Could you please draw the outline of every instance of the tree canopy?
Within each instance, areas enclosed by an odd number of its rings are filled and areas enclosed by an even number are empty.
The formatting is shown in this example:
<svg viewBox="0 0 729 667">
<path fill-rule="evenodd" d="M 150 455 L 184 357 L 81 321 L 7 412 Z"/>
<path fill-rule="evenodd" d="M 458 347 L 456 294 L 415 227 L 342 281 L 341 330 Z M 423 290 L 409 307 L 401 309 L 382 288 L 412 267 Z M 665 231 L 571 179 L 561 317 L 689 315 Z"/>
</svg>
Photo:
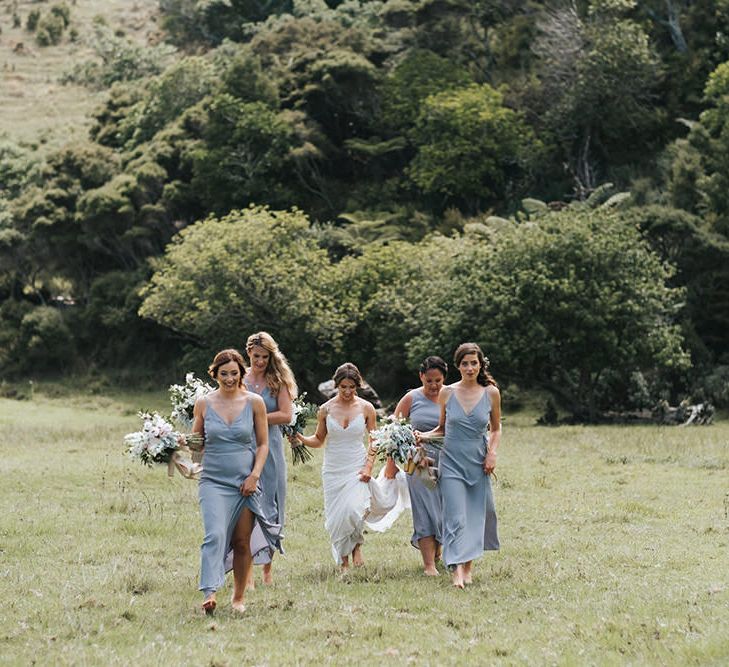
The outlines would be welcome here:
<svg viewBox="0 0 729 667">
<path fill-rule="evenodd" d="M 70 71 L 69 78 L 104 92 L 87 137 L 43 152 L 3 136 L 0 143 L 0 366 L 8 373 L 35 367 L 81 370 L 154 358 L 172 373 L 215 346 L 243 341 L 248 328 L 270 328 L 307 382 L 312 384 L 343 359 L 353 359 L 389 393 L 400 392 L 422 354 L 450 351 L 467 336 L 485 345 L 503 382 L 548 388 L 572 414 L 588 419 L 611 407 L 608 396 L 729 396 L 722 383 L 729 360 L 727 305 L 729 66 L 729 13 L 726 3 L 595 0 L 559 4 L 522 0 L 285 0 L 163 0 L 156 44 L 138 45 L 112 26 L 94 24 L 92 57 Z"/>
</svg>

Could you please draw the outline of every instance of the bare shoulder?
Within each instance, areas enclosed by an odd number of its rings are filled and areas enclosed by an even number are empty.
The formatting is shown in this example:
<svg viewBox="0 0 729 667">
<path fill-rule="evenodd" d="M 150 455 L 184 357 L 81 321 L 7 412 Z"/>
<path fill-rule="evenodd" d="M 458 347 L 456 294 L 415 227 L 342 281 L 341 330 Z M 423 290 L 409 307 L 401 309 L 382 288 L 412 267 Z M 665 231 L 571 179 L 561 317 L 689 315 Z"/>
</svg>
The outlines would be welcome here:
<svg viewBox="0 0 729 667">
<path fill-rule="evenodd" d="M 414 389 L 407 392 L 399 401 L 396 407 L 395 412 L 397 414 L 401 414 L 405 416 L 409 416 L 415 394 L 418 389 Z"/>
<path fill-rule="evenodd" d="M 444 403 L 455 390 L 457 384 L 449 384 L 451 385 L 446 385 L 442 387 L 439 397 Z"/>
<path fill-rule="evenodd" d="M 372 416 L 376 417 L 376 412 L 374 406 L 370 402 L 365 399 L 359 398 L 360 404 L 363 414 L 367 417 L 372 417 Z"/>
<path fill-rule="evenodd" d="M 208 404 L 208 400 L 215 394 L 215 392 L 211 392 L 205 396 L 201 396 L 196 399 L 193 408 L 193 413 L 196 414 L 204 415 Z"/>
<path fill-rule="evenodd" d="M 249 401 L 250 399 L 253 409 L 260 409 L 262 406 L 265 412 L 265 403 L 262 397 L 258 394 L 254 392 L 248 392 L 249 396 Z"/>
<path fill-rule="evenodd" d="M 488 384 L 485 389 L 487 394 L 492 402 L 495 400 L 500 400 L 500 393 L 499 388 L 494 385 Z"/>
</svg>

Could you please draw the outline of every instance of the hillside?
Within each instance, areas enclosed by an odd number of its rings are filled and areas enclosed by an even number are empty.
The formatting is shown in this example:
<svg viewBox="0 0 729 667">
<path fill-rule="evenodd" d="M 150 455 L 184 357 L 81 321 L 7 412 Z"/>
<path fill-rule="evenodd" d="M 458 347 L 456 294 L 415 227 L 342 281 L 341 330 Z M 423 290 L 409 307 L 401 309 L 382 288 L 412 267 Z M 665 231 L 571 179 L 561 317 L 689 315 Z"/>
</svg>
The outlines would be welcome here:
<svg viewBox="0 0 729 667">
<path fill-rule="evenodd" d="M 54 145 L 84 133 L 90 122 L 88 114 L 104 95 L 77 85 L 62 85 L 58 79 L 75 63 L 84 61 L 92 55 L 87 41 L 91 35 L 94 17 L 102 16 L 109 25 L 136 40 L 146 43 L 157 30 L 156 15 L 158 4 L 156 0 L 76 0 L 68 4 L 71 11 L 71 23 L 60 44 L 42 47 L 37 44 L 33 34 L 26 30 L 27 17 L 32 10 L 48 11 L 55 1 L 21 0 L 15 2 L 3 2 L 3 10 L 0 14 L 0 61 L 2 65 L 2 83 L 0 87 L 0 128 L 12 138 L 20 141 L 44 143 Z M 74 27 L 79 37 L 74 43 L 69 40 L 69 32 Z M 20 17 L 21 27 L 13 27 L 13 14 Z"/>
</svg>

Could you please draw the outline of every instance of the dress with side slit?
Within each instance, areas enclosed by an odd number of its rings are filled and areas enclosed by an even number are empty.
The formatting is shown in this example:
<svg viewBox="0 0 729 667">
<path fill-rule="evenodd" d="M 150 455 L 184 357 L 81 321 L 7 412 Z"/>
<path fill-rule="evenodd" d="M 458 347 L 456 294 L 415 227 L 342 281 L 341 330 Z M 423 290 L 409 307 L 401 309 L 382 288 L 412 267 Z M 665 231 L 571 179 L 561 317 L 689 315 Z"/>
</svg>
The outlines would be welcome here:
<svg viewBox="0 0 729 667">
<path fill-rule="evenodd" d="M 204 537 L 201 547 L 201 576 L 199 589 L 207 593 L 217 590 L 223 585 L 226 571 L 232 569 L 232 541 L 238 521 L 244 508 L 250 509 L 254 516 L 254 524 L 261 529 L 256 533 L 261 537 L 255 544 L 251 541 L 251 549 L 254 555 L 263 550 L 280 549 L 280 526 L 270 521 L 262 507 L 260 490 L 250 496 L 242 496 L 240 488 L 251 472 L 255 462 L 256 448 L 253 437 L 254 430 L 252 405 L 250 399 L 231 423 L 226 422 L 207 401 L 204 419 L 205 443 L 202 462 L 203 468 L 199 484 L 199 500 L 204 529 Z"/>
</svg>

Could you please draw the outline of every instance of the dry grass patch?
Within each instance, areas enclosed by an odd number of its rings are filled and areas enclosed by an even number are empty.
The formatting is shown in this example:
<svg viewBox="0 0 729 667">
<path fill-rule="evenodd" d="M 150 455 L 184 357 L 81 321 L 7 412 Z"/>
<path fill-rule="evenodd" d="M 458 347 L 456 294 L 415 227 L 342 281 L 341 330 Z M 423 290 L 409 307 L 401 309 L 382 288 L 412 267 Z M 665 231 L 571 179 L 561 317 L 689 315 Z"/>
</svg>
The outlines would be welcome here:
<svg viewBox="0 0 729 667">
<path fill-rule="evenodd" d="M 88 59 L 92 54 L 84 41 L 92 34 L 92 22 L 95 16 L 103 16 L 109 25 L 122 30 L 131 38 L 146 44 L 157 32 L 157 0 L 78 0 L 74 3 L 67 2 L 71 10 L 71 25 L 79 34 L 78 42 L 69 42 L 67 29 L 60 45 L 41 47 L 37 45 L 33 34 L 25 29 L 28 13 L 35 8 L 46 13 L 56 0 L 43 1 L 19 0 L 15 2 L 3 2 L 0 6 L 0 60 L 2 67 L 0 89 L 0 127 L 14 140 L 38 145 L 47 144 L 54 145 L 85 136 L 90 124 L 89 114 L 103 98 L 102 94 L 77 85 L 62 85 L 58 79 L 76 63 Z M 15 3 L 22 26 L 14 28 L 12 7 Z"/>
</svg>

